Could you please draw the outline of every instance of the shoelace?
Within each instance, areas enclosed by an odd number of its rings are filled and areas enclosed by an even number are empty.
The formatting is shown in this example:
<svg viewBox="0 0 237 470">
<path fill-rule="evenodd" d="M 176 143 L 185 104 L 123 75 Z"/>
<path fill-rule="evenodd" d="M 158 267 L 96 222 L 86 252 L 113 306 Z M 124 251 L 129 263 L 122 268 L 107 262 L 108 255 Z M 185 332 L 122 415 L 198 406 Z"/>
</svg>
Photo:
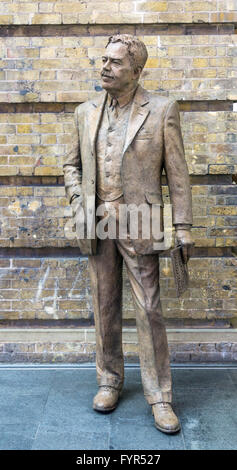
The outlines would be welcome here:
<svg viewBox="0 0 237 470">
<path fill-rule="evenodd" d="M 166 409 L 164 408 L 168 409 L 170 406 L 171 405 L 167 402 L 160 402 L 159 405 L 160 407 Z"/>
<path fill-rule="evenodd" d="M 101 388 L 105 391 L 111 391 L 111 388 L 113 391 L 113 387 L 107 386 L 101 386 Z"/>
</svg>

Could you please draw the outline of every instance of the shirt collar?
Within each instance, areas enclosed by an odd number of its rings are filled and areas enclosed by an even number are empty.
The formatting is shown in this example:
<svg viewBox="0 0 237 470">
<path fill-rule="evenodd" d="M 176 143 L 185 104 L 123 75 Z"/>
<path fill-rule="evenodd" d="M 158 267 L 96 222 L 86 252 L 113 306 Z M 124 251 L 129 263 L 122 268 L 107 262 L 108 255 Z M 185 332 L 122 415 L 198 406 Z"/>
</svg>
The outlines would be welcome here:
<svg viewBox="0 0 237 470">
<path fill-rule="evenodd" d="M 137 85 L 133 90 L 126 94 L 115 99 L 119 102 L 118 103 L 120 108 L 122 108 L 128 104 L 133 98 L 135 94 L 135 92 L 137 88 Z M 113 97 L 110 95 L 109 94 L 109 99 L 108 103 L 110 107 L 112 104 Z"/>
</svg>

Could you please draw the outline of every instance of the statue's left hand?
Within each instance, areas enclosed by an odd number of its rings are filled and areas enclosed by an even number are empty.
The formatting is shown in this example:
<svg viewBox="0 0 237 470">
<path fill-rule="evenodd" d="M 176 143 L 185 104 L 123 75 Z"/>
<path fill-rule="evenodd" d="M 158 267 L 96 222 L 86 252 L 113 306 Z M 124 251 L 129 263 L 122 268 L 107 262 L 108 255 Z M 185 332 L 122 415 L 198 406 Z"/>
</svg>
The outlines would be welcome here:
<svg viewBox="0 0 237 470">
<path fill-rule="evenodd" d="M 190 230 L 186 230 L 178 229 L 175 234 L 175 246 L 180 245 L 181 243 L 182 248 L 182 252 L 185 264 L 186 263 L 187 263 L 189 259 L 192 254 L 192 251 L 194 244 Z"/>
</svg>

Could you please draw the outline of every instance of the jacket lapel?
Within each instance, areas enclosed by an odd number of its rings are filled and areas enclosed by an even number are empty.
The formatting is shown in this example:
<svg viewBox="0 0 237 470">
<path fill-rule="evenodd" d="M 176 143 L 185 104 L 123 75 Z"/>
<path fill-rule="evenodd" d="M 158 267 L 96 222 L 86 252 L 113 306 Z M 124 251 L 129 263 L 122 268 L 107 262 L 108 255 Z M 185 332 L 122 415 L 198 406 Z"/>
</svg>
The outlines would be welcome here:
<svg viewBox="0 0 237 470">
<path fill-rule="evenodd" d="M 88 115 L 89 134 L 91 142 L 91 146 L 94 152 L 95 152 L 95 144 L 99 127 L 105 104 L 107 96 L 106 92 L 100 95 L 100 97 L 96 99 L 92 102 L 90 111 Z"/>
<path fill-rule="evenodd" d="M 149 96 L 146 90 L 139 85 L 134 97 L 131 111 L 129 119 L 126 137 L 125 144 L 123 151 L 124 154 L 133 140 L 136 134 L 142 125 L 149 114 L 150 110 L 144 106 L 149 103 Z M 88 115 L 89 134 L 93 151 L 95 152 L 95 144 L 100 123 L 101 119 L 104 109 L 108 93 L 104 92 L 99 99 L 95 99 L 91 105 L 91 109 Z"/>
<path fill-rule="evenodd" d="M 124 154 L 133 140 L 136 134 L 142 125 L 149 114 L 150 110 L 144 106 L 149 103 L 149 96 L 145 89 L 144 89 L 139 85 L 135 94 L 133 102 L 129 120 L 128 125 L 126 137 L 125 144 L 123 151 Z"/>
</svg>

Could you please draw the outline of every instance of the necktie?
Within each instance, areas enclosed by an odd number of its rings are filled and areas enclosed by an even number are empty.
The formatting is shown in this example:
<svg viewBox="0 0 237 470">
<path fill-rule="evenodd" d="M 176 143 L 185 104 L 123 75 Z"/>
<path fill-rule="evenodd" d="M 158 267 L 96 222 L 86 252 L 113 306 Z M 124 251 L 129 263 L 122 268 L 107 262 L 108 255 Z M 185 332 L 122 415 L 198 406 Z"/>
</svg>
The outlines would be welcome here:
<svg viewBox="0 0 237 470">
<path fill-rule="evenodd" d="M 111 108 L 111 110 L 113 117 L 117 118 L 118 117 L 118 113 L 117 111 L 118 107 L 116 106 L 118 106 L 118 102 L 116 98 L 112 98 L 110 106 Z"/>
</svg>

